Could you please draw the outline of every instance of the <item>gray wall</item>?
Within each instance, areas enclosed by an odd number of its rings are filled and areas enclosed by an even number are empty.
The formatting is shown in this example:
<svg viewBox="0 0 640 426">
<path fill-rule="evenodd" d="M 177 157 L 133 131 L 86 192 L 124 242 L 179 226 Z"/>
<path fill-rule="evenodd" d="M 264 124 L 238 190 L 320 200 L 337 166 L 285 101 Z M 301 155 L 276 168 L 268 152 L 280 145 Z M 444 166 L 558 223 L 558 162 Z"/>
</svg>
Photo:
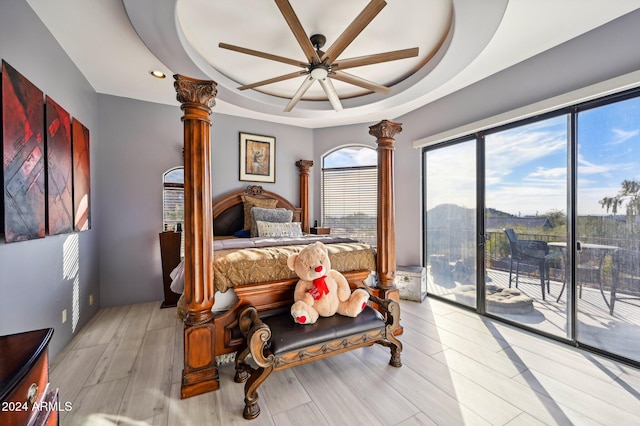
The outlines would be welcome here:
<svg viewBox="0 0 640 426">
<path fill-rule="evenodd" d="M 182 112 L 178 104 L 173 107 L 100 94 L 98 103 L 100 120 L 99 129 L 103 143 L 97 149 L 98 164 L 95 169 L 99 192 L 104 195 L 96 208 L 100 210 L 102 219 L 99 226 L 100 277 L 102 307 L 159 300 L 163 299 L 160 255 L 157 235 L 162 229 L 162 174 L 170 168 L 183 165 L 182 149 L 183 137 Z M 212 141 L 212 196 L 216 196 L 242 188 L 252 183 L 239 181 L 239 131 L 276 137 L 276 183 L 262 185 L 265 189 L 274 191 L 297 203 L 299 198 L 297 169 L 293 163 L 300 158 L 312 158 L 312 134 L 310 130 L 266 122 L 216 114 L 214 106 L 212 117 L 211 137 Z"/>
<path fill-rule="evenodd" d="M 52 327 L 56 330 L 49 350 L 54 357 L 97 310 L 99 305 L 99 280 L 96 225 L 100 220 L 100 212 L 94 207 L 101 195 L 96 191 L 94 170 L 92 170 L 92 215 L 93 229 L 79 233 L 47 237 L 42 239 L 5 244 L 4 238 L 0 238 L 0 335 L 9 334 L 35 329 Z M 91 159 L 92 168 L 96 163 L 96 149 L 100 144 L 97 128 L 97 95 L 83 76 L 70 60 L 25 1 L 3 1 L 0 7 L 0 57 L 12 66 L 79 120 L 90 130 Z M 78 272 L 72 276 L 63 275 L 63 258 L 65 254 L 72 257 L 66 257 L 67 267 L 70 260 L 78 265 Z M 63 308 L 68 311 L 68 321 L 63 325 L 61 321 Z M 89 306 L 89 294 L 94 294 L 94 306 Z"/>
<path fill-rule="evenodd" d="M 637 40 L 640 40 L 640 11 L 636 11 L 612 22 L 457 92 L 403 116 L 386 118 L 403 124 L 403 131 L 396 136 L 396 173 L 395 182 L 396 204 L 396 239 L 397 261 L 399 265 L 418 265 L 422 263 L 421 247 L 422 243 L 421 235 L 421 152 L 411 147 L 413 141 L 505 112 L 640 69 L 640 58 Z M 370 142 L 375 145 L 374 138 L 368 135 L 368 126 L 376 123 L 366 123 L 335 128 L 319 129 L 314 132 L 314 145 L 315 159 L 319 162 L 321 156 L 337 146 L 355 142 Z M 316 217 L 320 217 L 320 195 L 318 191 L 313 202 Z M 316 169 L 316 181 L 319 182 L 319 175 Z"/>
<path fill-rule="evenodd" d="M 159 257 L 158 234 L 162 229 L 162 174 L 170 168 L 182 165 L 182 145 L 181 112 L 178 106 L 174 107 L 103 95 L 98 96 L 99 132 L 104 143 L 95 149 L 98 162 L 94 167 L 97 189 L 104 196 L 93 206 L 101 212 L 101 221 L 97 226 L 99 238 L 101 305 L 106 306 L 129 304 L 163 299 L 161 266 Z"/>
<path fill-rule="evenodd" d="M 242 188 L 255 183 L 239 181 L 239 133 L 242 132 L 276 137 L 276 183 L 261 183 L 266 190 L 278 193 L 297 204 L 299 200 L 299 174 L 295 162 L 300 159 L 313 159 L 313 134 L 312 130 L 269 122 L 225 115 L 216 113 L 214 108 L 211 133 L 212 141 L 212 189 L 214 197 L 232 191 Z"/>
</svg>

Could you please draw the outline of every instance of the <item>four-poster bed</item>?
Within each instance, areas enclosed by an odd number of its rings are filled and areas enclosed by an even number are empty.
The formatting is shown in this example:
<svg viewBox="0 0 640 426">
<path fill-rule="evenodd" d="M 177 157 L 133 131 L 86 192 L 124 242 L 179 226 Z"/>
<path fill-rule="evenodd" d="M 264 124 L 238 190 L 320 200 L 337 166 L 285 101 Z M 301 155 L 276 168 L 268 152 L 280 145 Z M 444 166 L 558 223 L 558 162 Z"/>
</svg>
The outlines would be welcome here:
<svg viewBox="0 0 640 426">
<path fill-rule="evenodd" d="M 302 230 L 309 231 L 309 202 L 308 177 L 313 161 L 301 160 L 296 163 L 300 178 L 300 208 L 296 207 L 289 201 L 279 195 L 254 186 L 222 196 L 212 204 L 211 187 L 210 116 L 217 90 L 215 82 L 202 80 L 176 75 L 174 85 L 183 111 L 185 166 L 185 225 L 184 300 L 186 311 L 184 334 L 184 366 L 181 395 L 185 398 L 220 388 L 215 356 L 236 351 L 246 344 L 238 329 L 238 319 L 241 311 L 250 305 L 258 311 L 289 307 L 297 278 L 291 278 L 239 285 L 232 288 L 239 300 L 232 309 L 215 317 L 211 309 L 214 302 L 214 235 L 220 235 L 237 226 L 238 211 L 242 208 L 242 195 L 248 193 L 259 198 L 277 199 L 277 206 L 293 211 L 296 220 L 302 222 Z M 369 133 L 377 139 L 378 169 L 377 251 L 375 265 L 378 281 L 371 294 L 380 298 L 398 299 L 398 292 L 394 285 L 396 262 L 395 254 L 393 158 L 394 136 L 401 131 L 401 124 L 385 120 L 369 128 Z M 352 287 L 361 286 L 371 271 L 367 269 L 343 272 Z"/>
</svg>

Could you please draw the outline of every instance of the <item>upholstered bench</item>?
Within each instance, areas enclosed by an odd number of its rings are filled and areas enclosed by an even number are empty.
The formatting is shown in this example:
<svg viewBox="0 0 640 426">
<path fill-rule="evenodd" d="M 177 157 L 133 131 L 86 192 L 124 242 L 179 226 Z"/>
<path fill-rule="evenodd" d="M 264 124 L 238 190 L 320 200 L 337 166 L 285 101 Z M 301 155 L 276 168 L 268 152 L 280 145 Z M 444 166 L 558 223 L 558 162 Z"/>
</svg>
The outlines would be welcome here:
<svg viewBox="0 0 640 426">
<path fill-rule="evenodd" d="M 236 370 L 235 381 L 239 383 L 245 382 L 245 405 L 243 416 L 247 419 L 254 419 L 260 414 L 257 389 L 272 372 L 303 364 L 358 348 L 378 343 L 391 348 L 391 358 L 389 364 L 395 367 L 401 367 L 400 353 L 403 346 L 394 333 L 399 327 L 400 306 L 396 301 L 388 299 L 380 299 L 372 295 L 369 300 L 377 305 L 378 311 L 369 305 L 355 318 L 336 315 L 326 318 L 319 318 L 315 324 L 307 325 L 296 324 L 288 311 L 272 313 L 258 313 L 254 307 L 250 306 L 242 310 L 239 319 L 239 328 L 246 340 L 247 347 L 239 353 L 236 359 Z M 245 361 L 249 354 L 259 368 L 254 368 Z"/>
</svg>

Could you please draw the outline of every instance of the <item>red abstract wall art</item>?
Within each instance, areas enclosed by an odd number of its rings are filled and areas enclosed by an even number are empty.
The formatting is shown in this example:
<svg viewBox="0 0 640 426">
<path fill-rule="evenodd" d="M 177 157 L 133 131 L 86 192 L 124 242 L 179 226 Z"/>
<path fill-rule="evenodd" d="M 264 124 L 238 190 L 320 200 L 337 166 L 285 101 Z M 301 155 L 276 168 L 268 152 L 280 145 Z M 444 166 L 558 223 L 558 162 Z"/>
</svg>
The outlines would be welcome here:
<svg viewBox="0 0 640 426">
<path fill-rule="evenodd" d="M 72 188 L 73 183 L 72 176 L 71 122 L 70 114 L 48 96 L 46 96 L 45 109 L 45 127 L 47 158 L 47 235 L 54 235 L 68 233 L 74 231 Z"/>
<path fill-rule="evenodd" d="M 3 60 L 2 65 L 2 131 L 3 177 L 4 229 L 6 243 L 45 237 L 45 154 L 43 133 L 44 121 L 43 92 Z"/>
<path fill-rule="evenodd" d="M 90 196 L 90 147 L 89 130 L 80 122 L 74 118 L 72 122 L 72 142 L 73 164 L 73 197 L 74 219 L 74 229 L 77 231 L 82 231 L 90 229 L 91 225 Z"/>
</svg>

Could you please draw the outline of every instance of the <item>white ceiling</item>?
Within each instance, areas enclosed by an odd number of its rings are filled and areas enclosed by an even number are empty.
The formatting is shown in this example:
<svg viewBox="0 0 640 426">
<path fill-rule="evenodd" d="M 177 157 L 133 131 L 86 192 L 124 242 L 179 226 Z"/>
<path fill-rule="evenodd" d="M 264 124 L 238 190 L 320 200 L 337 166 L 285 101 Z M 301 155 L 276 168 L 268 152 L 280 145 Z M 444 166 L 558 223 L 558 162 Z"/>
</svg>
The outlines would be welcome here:
<svg viewBox="0 0 640 426">
<path fill-rule="evenodd" d="M 640 0 L 387 0 L 387 5 L 341 55 L 341 59 L 419 46 L 421 55 L 414 58 L 350 69 L 350 73 L 393 88 L 388 95 L 364 93 L 353 85 L 334 83 L 345 109 L 336 113 L 327 100 L 302 100 L 289 114 L 282 111 L 300 84 L 302 77 L 252 90 L 238 91 L 239 86 L 299 70 L 293 66 L 218 48 L 221 42 L 303 61 L 304 55 L 273 0 L 26 0 L 97 92 L 177 106 L 172 77 L 161 80 L 151 77 L 149 71 L 159 69 L 168 75 L 177 74 L 217 81 L 218 95 L 214 112 L 253 118 L 312 128 L 376 121 L 384 118 L 393 119 L 575 37 L 640 7 Z M 327 37 L 326 50 L 370 0 L 324 0 L 320 2 L 289 0 L 307 34 L 322 33 Z M 319 87 L 309 91 L 309 98 L 325 98 Z"/>
<path fill-rule="evenodd" d="M 235 2 L 192 0 L 178 2 L 177 14 L 180 25 L 189 44 L 218 72 L 234 81 L 246 84 L 297 71 L 298 67 L 218 48 L 218 42 L 221 41 L 306 62 L 305 56 L 273 0 L 259 0 Z M 361 67 L 349 71 L 363 78 L 385 85 L 391 85 L 415 73 L 441 46 L 451 27 L 453 12 L 451 0 L 406 0 L 387 5 L 338 58 L 352 58 L 406 48 L 420 47 L 419 57 Z M 367 4 L 369 0 L 341 1 L 328 8 L 325 2 L 297 2 L 304 6 L 296 12 L 308 35 L 323 34 L 328 39 L 322 50 L 326 51 Z M 303 77 L 259 87 L 262 91 L 281 97 L 290 98 L 301 84 Z M 369 93 L 364 89 L 338 81 L 333 82 L 341 98 Z M 320 85 L 314 85 L 307 92 L 305 98 L 327 99 Z M 211 17 L 225 16 L 229 19 L 215 19 L 211 26 Z M 277 19 L 264 19 L 265 15 Z M 298 6 L 294 0 L 291 6 Z M 248 7 L 252 13 L 245 13 Z M 200 30 L 209 27 L 208 31 Z"/>
</svg>

